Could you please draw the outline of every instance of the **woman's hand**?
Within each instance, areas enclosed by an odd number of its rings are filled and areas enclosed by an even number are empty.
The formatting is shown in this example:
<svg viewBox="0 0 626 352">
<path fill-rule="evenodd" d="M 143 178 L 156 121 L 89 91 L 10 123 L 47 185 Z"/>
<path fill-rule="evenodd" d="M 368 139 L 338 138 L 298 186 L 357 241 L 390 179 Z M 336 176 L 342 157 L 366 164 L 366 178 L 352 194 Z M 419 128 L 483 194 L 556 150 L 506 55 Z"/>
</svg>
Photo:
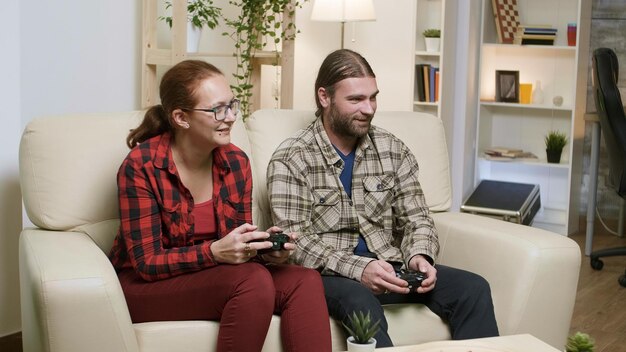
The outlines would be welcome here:
<svg viewBox="0 0 626 352">
<path fill-rule="evenodd" d="M 284 244 L 285 250 L 271 251 L 260 256 L 264 261 L 269 263 L 280 264 L 285 263 L 288 259 L 291 253 L 296 247 L 294 243 L 297 237 L 297 233 L 286 234 L 290 237 L 290 242 Z M 281 228 L 274 226 L 267 230 L 268 233 L 277 233 L 282 232 Z"/>
<path fill-rule="evenodd" d="M 227 235 L 220 239 L 215 241 L 211 244 L 211 251 L 216 261 L 220 263 L 233 264 L 238 264 L 246 262 L 257 255 L 257 250 L 273 247 L 271 242 L 261 241 L 269 236 L 268 232 L 256 231 L 258 227 L 247 223 L 238 227 Z M 261 240 L 260 242 L 252 242 L 250 241 Z"/>
</svg>

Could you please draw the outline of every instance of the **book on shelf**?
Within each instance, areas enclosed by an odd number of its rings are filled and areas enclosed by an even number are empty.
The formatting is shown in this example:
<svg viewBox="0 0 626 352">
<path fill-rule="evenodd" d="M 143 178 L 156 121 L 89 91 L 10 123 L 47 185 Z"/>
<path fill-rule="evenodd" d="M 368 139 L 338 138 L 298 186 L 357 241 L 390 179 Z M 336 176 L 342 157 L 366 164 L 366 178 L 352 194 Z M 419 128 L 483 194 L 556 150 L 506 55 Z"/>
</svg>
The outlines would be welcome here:
<svg viewBox="0 0 626 352">
<path fill-rule="evenodd" d="M 415 67 L 416 100 L 420 102 L 438 102 L 439 68 L 428 64 L 417 64 Z"/>
<path fill-rule="evenodd" d="M 439 88 L 440 72 L 438 67 L 435 72 L 435 101 L 438 102 L 439 100 Z"/>
<path fill-rule="evenodd" d="M 536 159 L 537 157 L 532 153 L 523 151 L 522 149 L 518 149 L 502 147 L 492 147 L 484 150 L 484 154 L 487 159 L 495 160 L 502 159 L 512 159 L 529 158 Z"/>
<path fill-rule="evenodd" d="M 554 45 L 554 40 L 544 39 L 530 39 L 524 38 L 521 40 L 521 44 L 524 45 Z"/>
<path fill-rule="evenodd" d="M 417 93 L 417 101 L 424 102 L 425 100 L 424 82 L 423 69 L 423 64 L 418 64 L 415 69 L 416 73 L 416 77 L 415 81 Z"/>
<path fill-rule="evenodd" d="M 522 25 L 518 27 L 514 40 L 514 44 L 519 44 L 526 45 L 524 44 L 543 45 L 554 45 L 554 41 L 558 30 L 549 26 L 540 25 L 524 26 Z"/>
<path fill-rule="evenodd" d="M 424 84 L 425 98 L 424 102 L 430 102 L 430 88 L 429 84 L 430 80 L 429 79 L 430 65 L 424 65 L 423 68 L 423 72 L 424 78 L 423 80 Z"/>
<path fill-rule="evenodd" d="M 435 83 L 435 73 L 437 69 L 436 67 L 430 66 L 429 69 L 429 83 L 430 93 L 429 98 L 430 96 L 430 102 L 434 102 L 436 101 L 435 96 L 435 90 L 436 92 Z"/>
</svg>

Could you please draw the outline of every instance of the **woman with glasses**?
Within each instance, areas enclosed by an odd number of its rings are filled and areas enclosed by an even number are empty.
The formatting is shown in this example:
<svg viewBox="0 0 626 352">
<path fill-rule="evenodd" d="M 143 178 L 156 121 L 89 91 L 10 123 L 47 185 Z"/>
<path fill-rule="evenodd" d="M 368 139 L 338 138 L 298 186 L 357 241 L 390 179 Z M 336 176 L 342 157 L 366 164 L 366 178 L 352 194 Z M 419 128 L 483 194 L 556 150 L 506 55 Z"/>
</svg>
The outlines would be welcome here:
<svg viewBox="0 0 626 352">
<path fill-rule="evenodd" d="M 160 86 L 161 104 L 149 108 L 140 126 L 130 132 L 126 141 L 131 150 L 118 171 L 118 192 L 121 224 L 109 257 L 117 271 L 133 322 L 184 320 L 220 320 L 220 327 L 216 351 L 261 351 L 273 313 L 281 315 L 281 337 L 286 351 L 330 351 L 330 329 L 323 288 L 318 272 L 297 266 L 284 264 L 295 247 L 294 243 L 285 243 L 286 250 L 264 252 L 273 245 L 267 239 L 271 233 L 281 232 L 277 226 L 263 231 L 252 225 L 251 203 L 252 187 L 250 163 L 245 153 L 230 142 L 230 132 L 239 111 L 239 103 L 235 98 L 224 75 L 214 66 L 203 61 L 187 60 L 174 66 L 164 74 Z"/>
</svg>

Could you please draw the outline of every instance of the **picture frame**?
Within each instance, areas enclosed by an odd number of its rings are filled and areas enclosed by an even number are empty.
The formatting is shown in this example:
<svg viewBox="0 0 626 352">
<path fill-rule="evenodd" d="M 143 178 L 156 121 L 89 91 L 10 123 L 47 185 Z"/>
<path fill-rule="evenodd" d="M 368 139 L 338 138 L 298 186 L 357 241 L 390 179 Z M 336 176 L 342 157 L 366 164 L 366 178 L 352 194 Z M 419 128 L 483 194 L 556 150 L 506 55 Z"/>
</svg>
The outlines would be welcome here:
<svg viewBox="0 0 626 352">
<path fill-rule="evenodd" d="M 496 102 L 500 102 L 519 103 L 519 71 L 505 70 L 496 70 L 496 96 L 495 98 Z"/>
</svg>

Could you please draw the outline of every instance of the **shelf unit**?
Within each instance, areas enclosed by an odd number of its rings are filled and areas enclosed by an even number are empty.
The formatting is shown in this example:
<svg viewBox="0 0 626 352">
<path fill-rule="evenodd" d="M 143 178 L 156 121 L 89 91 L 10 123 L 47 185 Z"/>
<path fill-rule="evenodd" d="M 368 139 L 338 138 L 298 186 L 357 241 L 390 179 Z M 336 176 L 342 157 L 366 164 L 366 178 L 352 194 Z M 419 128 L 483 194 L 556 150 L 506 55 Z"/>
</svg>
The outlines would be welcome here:
<svg viewBox="0 0 626 352">
<path fill-rule="evenodd" d="M 483 0 L 479 74 L 479 97 L 477 119 L 475 186 L 484 179 L 536 184 L 540 185 L 542 207 L 532 225 L 566 235 L 578 230 L 580 188 L 582 171 L 582 144 L 584 136 L 584 114 L 586 102 L 589 33 L 591 12 L 591 2 L 586 0 L 532 0 L 518 1 L 519 19 L 522 25 L 549 25 L 558 30 L 554 45 L 533 45 L 499 44 L 494 19 L 492 0 Z M 540 80 L 544 99 L 542 103 L 521 104 L 495 102 L 495 70 L 519 70 L 519 83 L 531 83 L 536 89 L 536 82 Z M 546 161 L 544 137 L 551 130 L 559 130 L 568 136 L 568 144 L 564 150 L 559 164 L 551 164 Z M 535 154 L 539 159 L 496 161 L 485 158 L 483 152 L 487 148 L 496 146 L 518 148 Z M 577 46 L 567 46 L 567 25 L 570 21 L 577 23 Z M 556 106 L 553 102 L 554 96 L 562 96 L 562 105 Z"/>
<path fill-rule="evenodd" d="M 186 46 L 187 38 L 187 0 L 172 0 L 172 10 L 171 49 L 158 48 L 157 41 L 157 34 L 158 8 L 160 0 L 142 0 L 142 40 L 141 103 L 143 109 L 159 103 L 157 70 L 157 66 L 171 66 L 183 60 L 192 58 L 202 60 L 218 57 L 232 57 L 232 50 L 221 53 L 213 53 L 203 52 L 193 53 L 187 52 Z M 293 52 L 294 48 L 293 41 L 284 41 L 282 45 L 279 61 L 281 69 L 281 92 L 280 96 L 281 108 L 291 108 L 293 104 Z M 257 52 L 252 60 L 253 70 L 252 80 L 253 94 L 251 102 L 253 108 L 260 106 L 261 65 L 274 65 L 275 61 L 274 52 Z M 286 20 L 290 16 L 284 16 Z"/>
<path fill-rule="evenodd" d="M 442 100 L 442 92 L 444 69 L 443 64 L 445 36 L 445 18 L 446 0 L 416 0 L 415 39 L 414 70 L 413 107 L 414 111 L 426 112 L 440 117 L 440 103 Z M 418 101 L 418 92 L 417 65 L 426 64 L 439 68 L 439 88 L 437 94 L 439 98 L 436 102 Z M 439 50 L 435 52 L 426 51 L 425 41 L 422 34 L 424 30 L 429 28 L 440 29 L 441 31 Z"/>
</svg>

